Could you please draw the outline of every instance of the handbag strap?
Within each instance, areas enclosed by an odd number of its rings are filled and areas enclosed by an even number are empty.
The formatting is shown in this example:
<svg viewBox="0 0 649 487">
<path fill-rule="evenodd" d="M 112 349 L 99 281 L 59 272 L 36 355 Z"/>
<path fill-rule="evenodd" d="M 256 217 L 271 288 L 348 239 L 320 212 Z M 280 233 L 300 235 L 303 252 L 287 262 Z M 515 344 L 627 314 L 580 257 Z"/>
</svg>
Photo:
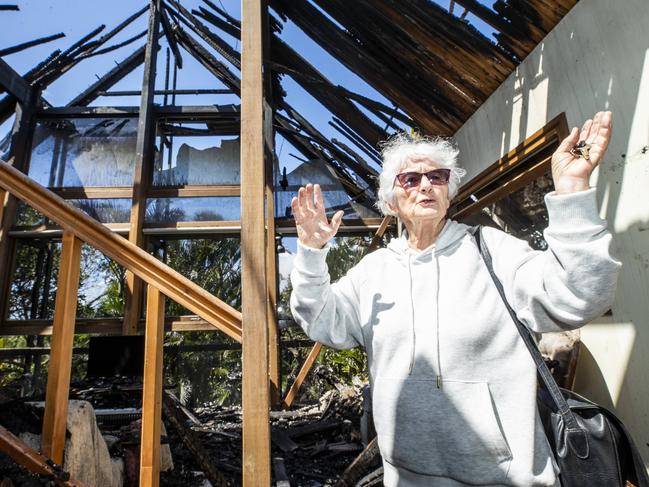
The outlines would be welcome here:
<svg viewBox="0 0 649 487">
<path fill-rule="evenodd" d="M 556 407 L 557 413 L 561 415 L 565 425 L 568 430 L 582 430 L 550 371 L 542 356 L 530 331 L 519 319 L 507 300 L 502 284 L 494 272 L 493 268 L 491 255 L 482 237 L 482 230 L 481 226 L 476 226 L 469 229 L 477 243 L 483 260 L 508 312 L 512 319 L 536 366 L 538 374 L 542 382 Z"/>
</svg>

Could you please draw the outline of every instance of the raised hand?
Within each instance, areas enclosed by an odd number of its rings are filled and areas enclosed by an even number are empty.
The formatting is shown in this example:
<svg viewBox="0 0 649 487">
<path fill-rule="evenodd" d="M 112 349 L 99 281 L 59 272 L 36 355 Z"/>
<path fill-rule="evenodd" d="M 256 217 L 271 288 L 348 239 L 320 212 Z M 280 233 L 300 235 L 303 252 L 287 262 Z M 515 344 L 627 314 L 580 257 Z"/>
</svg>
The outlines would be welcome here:
<svg viewBox="0 0 649 487">
<path fill-rule="evenodd" d="M 593 170 L 602 159 L 609 143 L 612 132 L 612 115 L 611 111 L 597 112 L 592 120 L 586 120 L 580 132 L 577 127 L 573 128 L 569 136 L 563 140 L 552 157 L 552 176 L 557 194 L 566 194 L 589 189 L 589 178 Z M 571 150 L 577 143 L 582 141 L 589 145 L 588 158 L 576 156 Z"/>
<path fill-rule="evenodd" d="M 329 223 L 325 213 L 324 201 L 321 189 L 319 185 L 306 184 L 306 187 L 301 187 L 298 192 L 298 196 L 292 198 L 291 205 L 293 214 L 296 224 L 297 232 L 299 240 L 303 245 L 314 248 L 323 248 L 329 240 L 335 236 L 341 223 L 344 212 L 340 211 L 336 212 Z"/>
</svg>

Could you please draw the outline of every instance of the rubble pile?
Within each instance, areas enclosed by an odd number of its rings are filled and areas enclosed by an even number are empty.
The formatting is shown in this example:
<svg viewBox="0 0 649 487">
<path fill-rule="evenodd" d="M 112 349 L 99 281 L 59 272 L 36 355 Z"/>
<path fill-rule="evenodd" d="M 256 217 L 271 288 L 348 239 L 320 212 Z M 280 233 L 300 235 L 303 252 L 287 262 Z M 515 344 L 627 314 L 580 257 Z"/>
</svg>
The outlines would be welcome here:
<svg viewBox="0 0 649 487">
<path fill-rule="evenodd" d="M 340 482 L 340 477 L 364 449 L 367 438 L 361 427 L 363 408 L 361 386 L 336 385 L 317 400 L 308 404 L 299 404 L 290 411 L 271 411 L 271 429 L 273 485 L 281 487 L 308 487 L 356 485 Z M 163 401 L 163 430 L 160 486 L 215 487 L 241 485 L 242 428 L 242 411 L 240 406 L 220 406 L 208 404 L 190 412 L 170 391 L 165 391 Z M 137 487 L 139 474 L 139 438 L 141 423 L 141 384 L 126 379 L 73 386 L 70 399 L 86 401 L 94 408 L 96 422 L 112 459 L 123 463 L 123 487 Z M 42 427 L 42 410 L 29 402 L 18 400 L 0 405 L 0 423 L 16 435 L 39 435 Z M 48 485 L 49 481 L 31 475 L 0 453 L 0 483 L 5 480 L 15 487 Z M 373 458 L 364 467 L 368 475 L 378 467 L 378 458 Z M 381 485 L 373 483 L 357 485 Z"/>
</svg>

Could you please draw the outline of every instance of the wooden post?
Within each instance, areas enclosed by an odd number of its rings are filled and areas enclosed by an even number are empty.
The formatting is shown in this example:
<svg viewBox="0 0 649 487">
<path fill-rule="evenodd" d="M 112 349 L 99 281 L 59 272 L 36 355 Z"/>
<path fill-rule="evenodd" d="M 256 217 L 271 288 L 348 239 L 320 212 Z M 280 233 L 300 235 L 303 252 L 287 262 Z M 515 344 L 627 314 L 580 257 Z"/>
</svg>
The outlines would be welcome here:
<svg viewBox="0 0 649 487">
<path fill-rule="evenodd" d="M 277 291 L 278 285 L 275 231 L 275 216 L 273 170 L 275 161 L 274 152 L 274 131 L 273 127 L 274 113 L 273 93 L 272 89 L 273 79 L 271 70 L 264 70 L 263 75 L 264 108 L 263 133 L 265 148 L 265 159 L 266 185 L 265 189 L 267 233 L 266 244 L 266 262 L 268 294 L 268 331 L 270 394 L 271 407 L 275 408 L 280 406 L 281 400 L 280 340 L 277 317 Z M 267 8 L 262 10 L 263 44 L 262 54 L 264 66 L 270 65 L 270 55 L 271 35 Z"/>
<path fill-rule="evenodd" d="M 42 440 L 42 453 L 58 464 L 62 464 L 64 448 L 68 409 L 69 388 L 71 369 L 72 352 L 77 305 L 82 241 L 75 237 L 71 232 L 65 231 L 63 235 L 63 242 L 59 268 L 58 283 L 54 312 L 50 359 L 49 363 Z"/>
<path fill-rule="evenodd" d="M 262 52 L 262 9 L 266 7 L 265 3 L 253 0 L 242 0 L 241 8 L 242 16 L 241 39 L 242 66 L 241 99 L 241 229 L 242 280 L 243 376 L 242 396 L 243 410 L 243 487 L 253 487 L 271 485 L 270 452 L 268 347 L 268 282 L 266 276 L 266 236 L 264 218 L 265 173 L 264 168 Z"/>
<path fill-rule="evenodd" d="M 321 350 L 323 344 L 316 342 L 310 351 L 306 359 L 295 380 L 287 394 L 282 404 L 283 409 L 290 409 L 303 383 L 311 369 Z"/>
<path fill-rule="evenodd" d="M 129 241 L 140 247 L 144 246 L 145 240 L 142 230 L 145 216 L 147 191 L 152 177 L 152 165 L 154 157 L 155 122 L 153 115 L 153 110 L 160 17 L 160 0 L 151 0 L 148 30 L 148 38 L 145 50 L 144 72 L 138 125 L 133 194 L 130 220 Z M 131 335 L 136 333 L 140 315 L 143 295 L 143 281 L 127 270 L 126 277 L 126 297 L 123 335 Z"/>
<path fill-rule="evenodd" d="M 142 417 L 140 463 L 140 487 L 158 487 L 160 470 L 160 445 L 163 378 L 164 311 L 165 297 L 154 286 L 148 286 L 147 297 L 145 343 L 145 360 L 144 367 Z"/>
<path fill-rule="evenodd" d="M 17 200 L 8 192 L 0 189 L 0 322 L 7 318 L 10 287 L 13 267 L 12 263 L 15 246 L 8 235 L 10 229 L 14 222 Z M 27 172 L 31 151 L 31 145 L 34 125 L 33 120 L 36 99 L 40 96 L 40 91 L 30 88 L 27 92 L 27 97 L 23 102 L 16 105 L 16 117 L 12 133 L 12 140 L 9 160 L 8 162 L 20 171 Z"/>
</svg>

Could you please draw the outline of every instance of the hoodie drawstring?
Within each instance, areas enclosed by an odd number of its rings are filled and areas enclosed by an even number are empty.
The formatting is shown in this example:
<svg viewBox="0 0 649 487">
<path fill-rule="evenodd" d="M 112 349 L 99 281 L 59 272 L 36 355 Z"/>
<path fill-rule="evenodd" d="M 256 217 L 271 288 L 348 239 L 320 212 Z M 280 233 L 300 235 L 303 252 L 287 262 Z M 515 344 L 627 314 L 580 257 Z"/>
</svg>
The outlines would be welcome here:
<svg viewBox="0 0 649 487">
<path fill-rule="evenodd" d="M 411 323 L 412 341 L 411 354 L 408 374 L 410 375 L 413 370 L 415 358 L 416 332 L 415 327 L 415 317 L 413 291 L 412 275 L 411 262 L 411 256 L 412 255 L 408 254 L 408 260 L 407 264 L 409 277 L 409 288 L 411 308 Z"/>
<path fill-rule="evenodd" d="M 435 292 L 436 310 L 436 321 L 435 325 L 436 329 L 435 334 L 436 332 L 437 372 L 436 383 L 438 389 L 441 389 L 442 385 L 441 356 L 440 335 L 440 295 L 440 268 L 439 259 L 433 251 L 433 258 L 436 263 L 436 288 Z"/>
</svg>

